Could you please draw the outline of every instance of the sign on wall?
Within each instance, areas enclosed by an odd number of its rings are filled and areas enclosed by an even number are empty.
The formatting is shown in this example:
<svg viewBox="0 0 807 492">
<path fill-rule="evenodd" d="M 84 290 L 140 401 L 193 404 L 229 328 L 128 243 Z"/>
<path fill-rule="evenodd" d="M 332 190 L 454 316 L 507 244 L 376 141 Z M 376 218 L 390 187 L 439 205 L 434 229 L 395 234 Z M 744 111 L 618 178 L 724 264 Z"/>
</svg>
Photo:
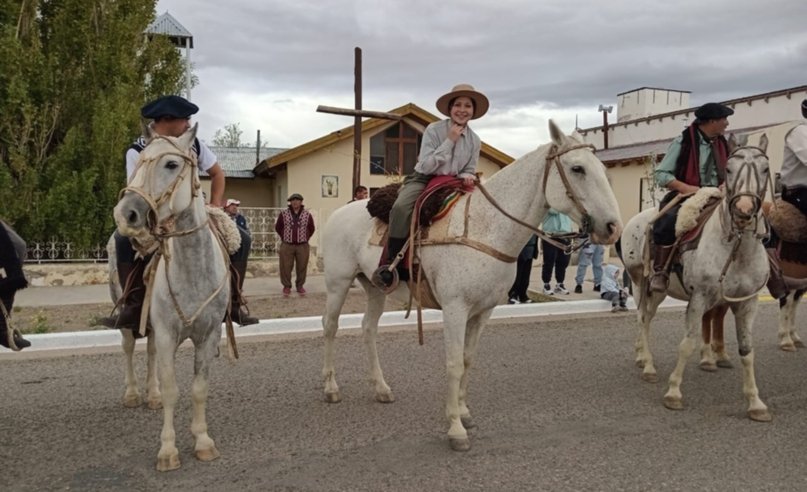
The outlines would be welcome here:
<svg viewBox="0 0 807 492">
<path fill-rule="evenodd" d="M 332 175 L 322 175 L 321 188 L 321 196 L 324 198 L 337 198 L 339 190 L 339 177 Z"/>
</svg>

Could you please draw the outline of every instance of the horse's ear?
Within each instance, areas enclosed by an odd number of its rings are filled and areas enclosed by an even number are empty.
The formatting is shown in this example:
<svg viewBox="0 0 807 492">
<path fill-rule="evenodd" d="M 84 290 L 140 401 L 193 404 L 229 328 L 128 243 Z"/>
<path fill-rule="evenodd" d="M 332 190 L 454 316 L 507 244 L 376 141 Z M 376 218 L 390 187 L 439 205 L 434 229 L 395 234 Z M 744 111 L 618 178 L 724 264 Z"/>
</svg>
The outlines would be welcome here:
<svg viewBox="0 0 807 492">
<path fill-rule="evenodd" d="M 575 129 L 570 136 L 571 138 L 575 140 L 579 143 L 584 143 L 584 137 L 579 133 L 577 129 Z"/>
<path fill-rule="evenodd" d="M 142 119 L 141 122 L 141 133 L 145 140 L 146 146 L 154 139 L 155 135 L 153 130 L 150 125 L 146 124 Z"/>
<path fill-rule="evenodd" d="M 549 130 L 550 136 L 554 144 L 558 146 L 558 147 L 562 146 L 564 141 L 567 138 L 551 118 L 549 121 Z"/>
<path fill-rule="evenodd" d="M 766 133 L 763 133 L 763 134 L 760 138 L 758 146 L 763 152 L 766 152 L 767 148 L 769 142 Z"/>
<path fill-rule="evenodd" d="M 728 154 L 732 154 L 739 146 L 737 140 L 737 139 L 734 133 L 729 134 L 728 143 Z"/>
<path fill-rule="evenodd" d="M 198 128 L 198 121 L 187 131 L 179 138 L 179 143 L 181 147 L 185 149 L 189 149 L 195 140 Z"/>
</svg>

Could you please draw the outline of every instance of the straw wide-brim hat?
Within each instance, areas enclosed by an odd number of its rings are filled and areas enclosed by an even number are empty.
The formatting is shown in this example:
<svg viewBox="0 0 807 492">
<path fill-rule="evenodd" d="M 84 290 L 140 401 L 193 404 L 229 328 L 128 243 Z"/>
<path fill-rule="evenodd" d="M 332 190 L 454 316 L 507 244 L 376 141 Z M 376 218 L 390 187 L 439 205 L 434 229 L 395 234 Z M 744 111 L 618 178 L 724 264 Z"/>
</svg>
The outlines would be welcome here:
<svg viewBox="0 0 807 492">
<path fill-rule="evenodd" d="M 474 103 L 475 110 L 472 119 L 477 119 L 484 115 L 489 110 L 489 102 L 487 97 L 482 93 L 477 91 L 469 84 L 460 84 L 453 87 L 451 91 L 440 97 L 436 102 L 436 106 L 439 111 L 446 116 L 450 116 L 450 109 L 449 104 L 454 99 L 462 96 L 469 97 Z"/>
</svg>

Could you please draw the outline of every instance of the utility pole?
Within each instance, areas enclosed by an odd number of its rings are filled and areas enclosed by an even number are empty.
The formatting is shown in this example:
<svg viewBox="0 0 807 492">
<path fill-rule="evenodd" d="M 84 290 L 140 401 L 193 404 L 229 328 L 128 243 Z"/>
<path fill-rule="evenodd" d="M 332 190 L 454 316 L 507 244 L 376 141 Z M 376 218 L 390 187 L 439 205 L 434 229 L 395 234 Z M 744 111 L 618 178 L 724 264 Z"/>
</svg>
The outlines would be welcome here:
<svg viewBox="0 0 807 492">
<path fill-rule="evenodd" d="M 603 113 L 603 149 L 609 149 L 608 138 L 608 132 L 609 128 L 608 123 L 608 114 L 612 112 L 613 106 L 609 106 L 599 105 L 598 111 Z"/>
</svg>

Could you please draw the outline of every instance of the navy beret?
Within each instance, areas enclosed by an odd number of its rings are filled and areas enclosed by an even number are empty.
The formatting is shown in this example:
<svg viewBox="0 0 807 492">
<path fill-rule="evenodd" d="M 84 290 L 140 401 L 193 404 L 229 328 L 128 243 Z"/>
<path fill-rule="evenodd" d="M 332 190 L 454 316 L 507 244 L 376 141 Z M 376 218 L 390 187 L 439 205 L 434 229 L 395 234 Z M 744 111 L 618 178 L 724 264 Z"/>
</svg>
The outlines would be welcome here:
<svg viewBox="0 0 807 492">
<path fill-rule="evenodd" d="M 187 118 L 198 112 L 199 107 L 182 97 L 174 95 L 167 95 L 159 98 L 144 105 L 141 109 L 141 114 L 143 118 L 152 119 L 157 119 L 165 117 L 170 117 L 178 119 L 182 119 Z"/>
<path fill-rule="evenodd" d="M 734 114 L 734 110 L 724 105 L 717 103 L 706 103 L 697 109 L 694 113 L 697 119 L 703 121 L 721 119 L 730 116 Z"/>
</svg>

